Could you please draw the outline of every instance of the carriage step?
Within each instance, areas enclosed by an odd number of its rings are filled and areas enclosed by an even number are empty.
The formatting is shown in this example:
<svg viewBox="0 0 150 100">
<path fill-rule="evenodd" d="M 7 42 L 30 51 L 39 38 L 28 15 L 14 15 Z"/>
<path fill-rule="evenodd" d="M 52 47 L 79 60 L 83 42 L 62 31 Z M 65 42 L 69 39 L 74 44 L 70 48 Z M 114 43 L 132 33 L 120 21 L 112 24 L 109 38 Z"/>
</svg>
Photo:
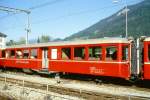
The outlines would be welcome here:
<svg viewBox="0 0 150 100">
<path fill-rule="evenodd" d="M 43 69 L 39 71 L 38 72 L 38 73 L 43 74 L 48 74 L 57 73 L 54 71 L 50 71 L 47 69 Z"/>
<path fill-rule="evenodd" d="M 43 69 L 40 71 L 45 72 L 49 72 L 47 68 Z"/>
<path fill-rule="evenodd" d="M 43 74 L 50 74 L 48 73 L 50 72 L 41 70 L 39 71 L 38 72 L 38 73 Z"/>
</svg>

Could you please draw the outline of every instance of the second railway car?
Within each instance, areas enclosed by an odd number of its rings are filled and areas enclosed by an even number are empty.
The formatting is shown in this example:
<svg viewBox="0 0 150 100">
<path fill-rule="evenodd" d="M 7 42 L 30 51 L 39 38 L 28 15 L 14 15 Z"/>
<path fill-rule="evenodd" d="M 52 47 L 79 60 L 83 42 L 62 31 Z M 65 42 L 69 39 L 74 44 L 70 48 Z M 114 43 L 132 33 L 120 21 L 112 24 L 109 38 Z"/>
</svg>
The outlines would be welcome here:
<svg viewBox="0 0 150 100">
<path fill-rule="evenodd" d="M 85 74 L 101 76 L 119 77 L 120 78 L 129 79 L 134 72 L 132 72 L 131 53 L 132 46 L 132 42 L 127 39 L 123 38 L 104 38 L 102 39 L 89 39 L 87 40 L 69 41 L 53 42 L 36 44 L 22 45 L 7 47 L 6 49 L 2 50 L 1 49 L 1 54 L 0 65 L 4 67 L 8 67 L 25 69 L 29 69 L 39 71 L 46 71 L 50 73 L 51 72 L 61 72 L 72 73 Z M 148 69 L 147 65 L 148 64 L 144 65 L 144 71 Z M 144 77 L 148 77 L 146 73 Z M 146 57 L 145 60 L 147 61 Z M 146 48 L 145 51 L 147 50 Z"/>
<path fill-rule="evenodd" d="M 143 79 L 145 79 L 150 80 L 150 38 L 146 38 L 145 40 L 144 38 L 143 44 L 144 42 L 144 47 L 143 51 L 144 49 L 143 58 L 143 72 L 142 70 L 143 75 Z"/>
</svg>

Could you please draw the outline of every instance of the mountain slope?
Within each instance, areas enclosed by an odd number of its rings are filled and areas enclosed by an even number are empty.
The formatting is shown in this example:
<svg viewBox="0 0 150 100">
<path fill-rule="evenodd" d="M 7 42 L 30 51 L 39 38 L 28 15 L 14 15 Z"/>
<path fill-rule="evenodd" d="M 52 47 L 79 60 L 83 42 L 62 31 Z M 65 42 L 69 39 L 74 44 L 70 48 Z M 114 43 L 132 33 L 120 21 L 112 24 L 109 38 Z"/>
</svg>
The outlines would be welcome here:
<svg viewBox="0 0 150 100">
<path fill-rule="evenodd" d="M 74 34 L 66 38 L 65 40 L 80 39 L 94 38 L 105 37 L 112 37 L 125 36 L 125 15 L 121 14 L 120 14 L 124 9 L 124 8 L 119 11 L 111 16 L 102 20 L 88 28 L 84 30 Z M 150 0 L 145 0 L 139 3 L 134 5 L 128 6 L 129 11 L 128 12 L 128 36 L 138 37 L 141 36 L 145 35 L 146 36 L 150 36 Z"/>
</svg>

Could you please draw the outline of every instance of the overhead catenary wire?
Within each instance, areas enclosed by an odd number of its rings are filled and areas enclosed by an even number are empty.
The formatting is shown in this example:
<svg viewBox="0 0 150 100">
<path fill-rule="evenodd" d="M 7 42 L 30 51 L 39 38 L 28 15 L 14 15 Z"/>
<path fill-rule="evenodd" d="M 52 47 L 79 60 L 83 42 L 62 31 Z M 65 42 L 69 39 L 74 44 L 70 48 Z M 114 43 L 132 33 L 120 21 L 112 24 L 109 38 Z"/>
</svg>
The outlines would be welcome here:
<svg viewBox="0 0 150 100">
<path fill-rule="evenodd" d="M 53 0 L 55 1 L 51 1 L 37 5 L 27 8 L 27 10 L 31 11 L 32 10 L 38 9 L 43 7 L 52 5 L 63 1 L 65 0 Z M 0 17 L 0 20 L 2 20 L 6 18 L 10 17 L 16 14 L 19 14 L 21 12 L 16 12 L 11 14 L 10 14 L 6 16 Z M 8 7 L 7 7 L 0 6 L 0 8 L 1 10 L 1 7 L 4 8 L 10 8 Z M 7 11 L 9 10 L 4 10 Z"/>
<path fill-rule="evenodd" d="M 0 10 L 10 12 L 16 12 L 14 11 L 19 12 L 31 13 L 29 12 L 31 11 L 21 9 L 13 8 L 12 7 L 0 6 Z"/>
<path fill-rule="evenodd" d="M 72 16 L 84 14 L 89 13 L 93 13 L 99 11 L 103 11 L 103 10 L 112 8 L 117 6 L 121 6 L 125 4 L 123 3 L 119 4 L 118 4 L 111 6 L 107 6 L 94 9 L 81 11 L 77 12 L 71 13 L 64 15 L 53 18 L 49 18 L 42 20 L 33 22 L 32 25 L 35 24 L 39 24 L 45 22 L 46 22 L 51 19 L 54 21 L 55 20 L 61 19 Z M 32 10 L 47 6 L 53 4 L 57 3 L 59 1 L 65 1 L 63 0 L 55 0 L 52 2 L 53 1 L 45 3 L 35 6 L 28 8 Z M 20 26 L 9 27 L 11 28 L 6 28 L 6 30 L 8 30 L 12 28 L 14 29 L 15 28 L 23 27 L 23 25 L 18 25 Z M 129 2 L 126 3 L 133 3 L 137 0 L 133 0 Z"/>
<path fill-rule="evenodd" d="M 106 7 L 107 9 L 111 8 L 116 7 L 116 5 L 115 5 L 113 6 L 109 6 L 101 8 L 93 9 L 80 11 L 72 13 L 70 13 L 63 15 L 53 18 L 49 18 L 42 20 L 34 22 L 33 23 L 33 24 L 37 24 L 41 23 L 46 22 L 49 20 L 51 20 L 55 21 L 56 19 L 56 21 L 60 19 L 66 18 L 67 17 L 76 16 L 89 13 L 93 13 L 101 11 L 104 11 Z M 119 6 L 121 5 L 117 5 L 118 6 Z"/>
<path fill-rule="evenodd" d="M 31 32 L 30 25 L 29 17 L 30 19 L 29 14 L 32 13 L 28 10 L 25 10 L 14 8 L 2 6 L 0 6 L 0 10 L 2 11 L 14 13 L 15 11 L 15 13 L 19 12 L 23 12 L 27 14 L 28 19 L 27 24 L 27 28 L 25 30 L 27 31 L 26 40 L 26 44 L 28 44 L 28 34 Z M 39 5 L 29 8 L 31 10 L 39 8 L 45 6 L 50 5 L 54 3 L 56 3 L 61 1 L 63 0 L 56 0 L 49 2 Z"/>
<path fill-rule="evenodd" d="M 37 9 L 51 5 L 64 1 L 65 0 L 55 0 L 53 1 L 52 1 L 44 3 L 30 7 L 29 6 L 28 10 L 33 10 Z M 15 13 L 7 15 L 9 16 L 5 16 L 1 18 L 0 19 L 1 20 L 2 20 L 9 17 L 13 16 L 15 14 L 19 14 L 17 12 Z M 138 0 L 133 0 L 129 2 L 126 3 L 132 3 Z M 104 9 L 108 7 L 110 7 L 112 6 L 107 6 L 107 7 L 103 7 L 100 9 Z M 124 5 L 122 4 L 121 4 L 119 5 Z"/>
<path fill-rule="evenodd" d="M 27 32 L 26 35 L 27 33 L 26 38 L 26 44 L 28 44 L 28 35 L 30 31 L 30 27 L 29 18 L 29 14 L 32 13 L 28 10 L 26 10 L 14 8 L 4 6 L 0 6 L 0 10 L 2 11 L 14 13 L 15 11 L 15 13 L 18 12 L 22 12 L 27 14 L 28 20 L 27 27 L 26 30 Z"/>
<path fill-rule="evenodd" d="M 101 11 L 105 10 L 101 8 L 97 9 L 87 10 L 77 12 L 71 13 L 64 15 L 59 16 L 54 18 L 48 18 L 46 19 L 33 22 L 32 25 L 43 23 L 48 21 L 49 20 L 53 20 L 53 21 L 61 19 L 72 16 L 75 16 L 88 13 L 92 13 L 100 11 Z M 7 30 L 16 28 L 20 28 L 24 26 L 25 25 L 17 25 L 19 26 L 15 26 L 4 29 Z M 116 5 L 112 6 L 110 7 L 109 5 L 109 8 L 116 7 Z M 104 7 L 103 6 L 103 8 L 104 8 Z M 108 7 L 107 6 L 107 8 L 108 8 Z"/>
<path fill-rule="evenodd" d="M 87 13 L 91 13 L 103 10 L 111 8 L 118 6 L 121 6 L 125 4 L 123 2 L 122 4 L 118 4 L 111 6 L 107 6 L 94 9 L 86 10 L 77 12 L 71 13 L 57 17 L 56 19 L 59 18 L 71 16 L 83 14 Z M 132 0 L 132 2 L 128 2 L 128 3 L 132 3 L 136 1 L 137 0 Z"/>
<path fill-rule="evenodd" d="M 65 0 L 55 0 L 53 1 L 52 1 L 40 4 L 29 8 L 27 9 L 32 10 L 40 8 L 54 4 L 64 1 Z"/>
<path fill-rule="evenodd" d="M 32 11 L 31 10 L 34 10 L 42 7 L 48 6 L 53 4 L 55 4 L 59 2 L 61 2 L 65 0 L 54 0 L 54 1 L 49 1 L 50 2 L 43 3 L 35 6 L 32 6 L 32 7 L 28 8 L 28 10 Z M 16 14 L 19 14 L 20 12 L 16 12 L 11 14 L 13 14 L 5 15 L 5 16 L 0 17 L 0 20 L 3 20 L 4 19 L 12 16 Z M 0 6 L 0 8 L 2 10 L 10 12 L 12 12 L 8 10 L 7 9 L 12 9 L 13 10 L 14 8 L 11 8 L 11 7 L 4 7 L 4 6 Z M 10 28 L 14 29 L 15 27 L 19 27 L 20 26 L 20 27 L 24 27 L 24 25 L 14 26 Z M 20 10 L 20 9 L 15 9 L 15 10 Z M 9 28 L 5 29 L 8 30 Z M 4 8 L 6 8 L 4 9 Z M 6 9 L 6 10 L 5 9 Z M 23 10 L 24 11 L 24 10 Z"/>
</svg>

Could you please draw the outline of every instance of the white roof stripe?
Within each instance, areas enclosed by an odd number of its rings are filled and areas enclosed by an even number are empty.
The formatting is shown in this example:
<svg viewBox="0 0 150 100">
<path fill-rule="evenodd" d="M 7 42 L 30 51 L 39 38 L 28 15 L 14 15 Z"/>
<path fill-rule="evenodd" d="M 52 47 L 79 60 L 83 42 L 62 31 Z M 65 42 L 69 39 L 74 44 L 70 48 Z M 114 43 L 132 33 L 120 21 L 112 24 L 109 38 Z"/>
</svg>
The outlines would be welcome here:
<svg viewBox="0 0 150 100">
<path fill-rule="evenodd" d="M 41 43 L 32 44 L 24 45 L 26 44 L 22 45 L 9 46 L 5 47 L 9 49 L 10 48 L 20 48 L 35 47 L 40 47 L 55 46 L 59 46 L 74 45 L 79 45 L 90 44 L 94 44 L 109 43 L 130 43 L 127 39 L 123 38 L 102 38 L 100 39 L 91 39 L 83 40 L 69 41 L 65 41 L 55 42 Z"/>
<path fill-rule="evenodd" d="M 147 37 L 147 39 L 146 37 L 144 41 L 150 41 L 150 37 Z"/>
</svg>

